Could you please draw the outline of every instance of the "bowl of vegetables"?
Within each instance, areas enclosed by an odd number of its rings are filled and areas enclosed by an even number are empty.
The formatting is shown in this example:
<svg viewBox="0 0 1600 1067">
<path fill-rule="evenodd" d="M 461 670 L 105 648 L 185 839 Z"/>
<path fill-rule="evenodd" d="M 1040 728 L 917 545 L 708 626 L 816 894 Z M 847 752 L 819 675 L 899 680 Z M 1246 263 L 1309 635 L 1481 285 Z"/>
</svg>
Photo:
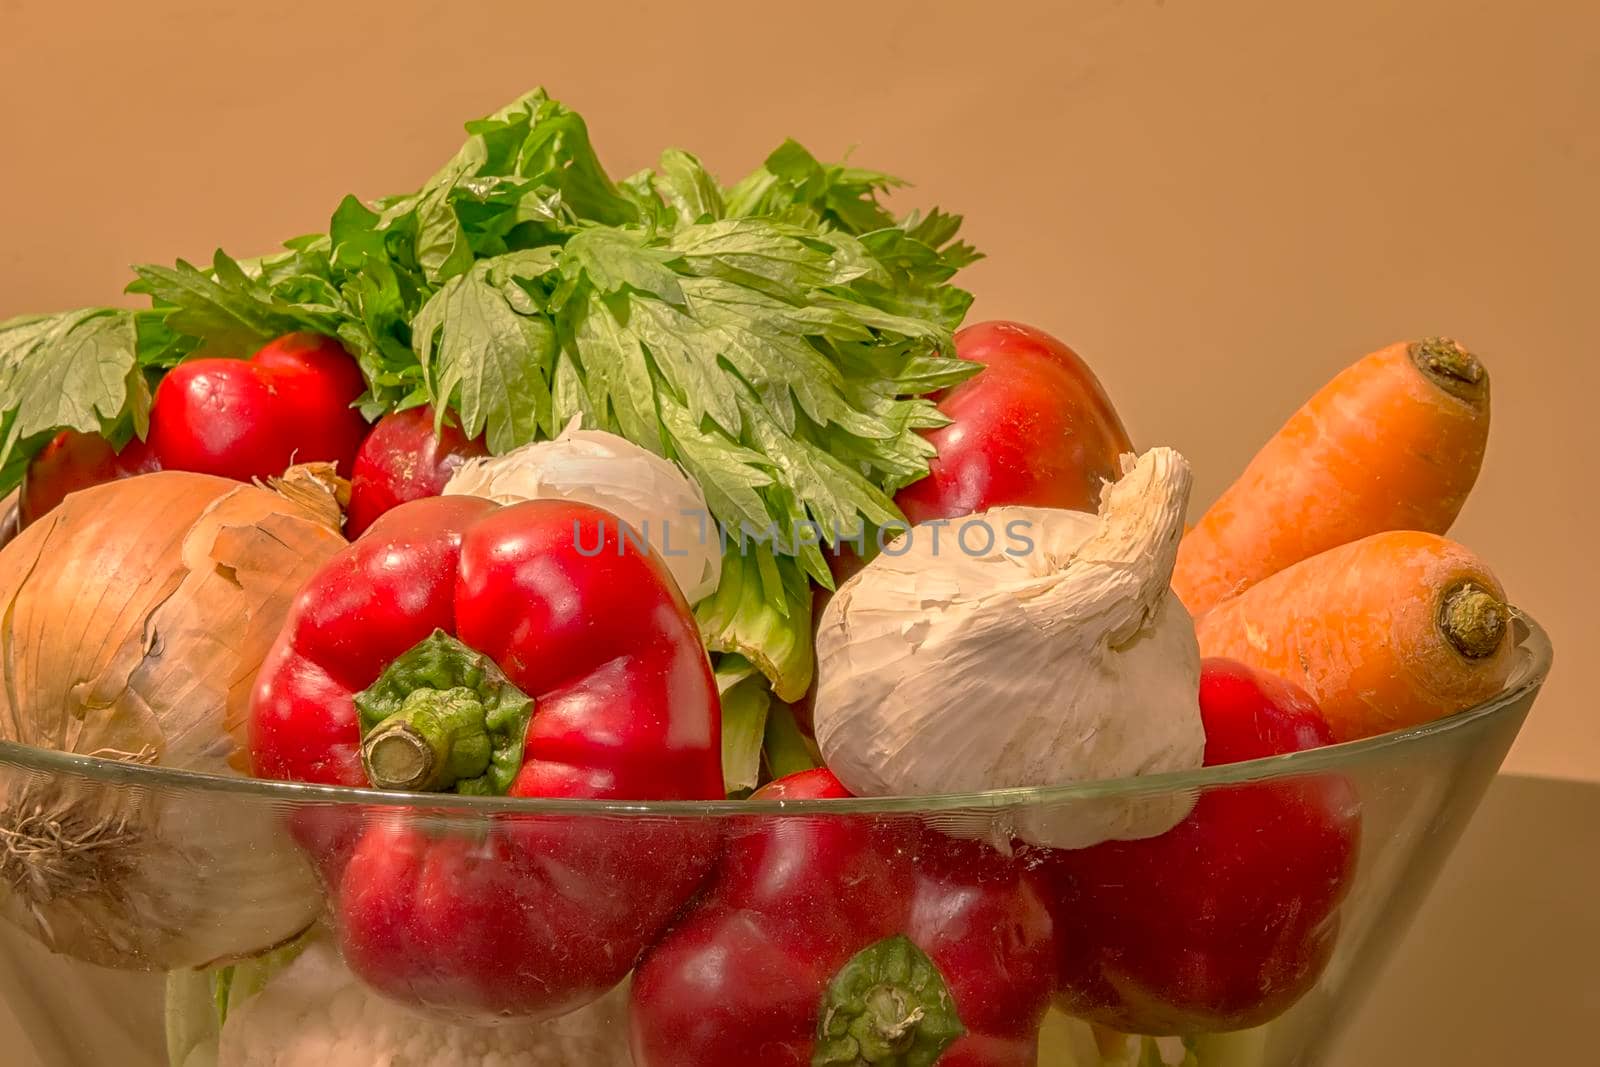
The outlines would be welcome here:
<svg viewBox="0 0 1600 1067">
<path fill-rule="evenodd" d="M 1389 344 L 1358 360 L 1307 401 L 1191 526 L 1190 461 L 1168 446 L 1136 448 L 1088 363 L 1049 333 L 1016 322 L 965 322 L 971 298 L 950 279 L 977 256 L 946 212 L 891 214 L 886 174 L 827 164 L 787 141 L 745 179 L 724 187 L 685 151 L 620 182 L 604 172 L 578 116 L 537 90 L 469 126 L 467 144 L 417 193 L 338 205 L 327 228 L 260 259 L 135 268 L 148 309 L 95 308 L 0 323 L 1 469 L 12 492 L 0 552 L 0 702 L 0 973 L 45 975 L 7 993 L 41 1062 L 206 1065 L 533 1063 L 670 1067 L 732 1063 L 1240 1067 L 1313 1063 L 1415 909 L 1512 742 L 1550 666 L 1550 645 L 1480 557 L 1448 537 L 1488 444 L 1489 379 L 1482 359 L 1447 337 Z"/>
<path fill-rule="evenodd" d="M 237 960 L 124 975 L 113 999 L 100 992 L 113 972 L 76 958 L 80 945 L 57 942 L 59 976 L 43 986 L 38 962 L 20 950 L 0 970 L 19 971 L 11 999 L 43 1063 L 92 1063 L 113 1034 L 119 1062 L 135 1064 L 490 1064 L 943 1063 L 1077 1067 L 1172 1064 L 1243 1067 L 1317 1063 L 1416 911 L 1531 705 L 1550 655 L 1542 632 L 1528 626 L 1507 692 L 1471 711 L 1403 733 L 1138 780 L 923 799 L 854 799 L 823 769 L 790 774 L 747 800 L 635 803 L 394 794 L 181 773 L 8 745 L 0 749 L 0 786 L 8 797 L 49 786 L 111 812 L 162 807 L 200 813 L 187 828 L 209 849 L 269 822 L 360 836 L 355 865 L 330 878 L 332 908 L 309 928 Z M 1205 674 L 1208 745 L 1222 758 L 1275 739 L 1319 737 L 1302 704 L 1232 666 Z M 278 935 L 269 917 L 293 888 L 321 915 L 322 892 L 273 867 L 271 853 L 229 873 L 225 913 L 192 912 L 147 890 L 151 914 L 198 925 L 193 940 L 249 945 Z M 1067 851 L 1012 844 L 1020 824 L 1103 819 L 1107 806 L 1191 804 L 1189 816 L 1165 836 Z M 712 870 L 667 921 L 655 906 L 687 867 Z M 553 997 L 580 1006 L 545 1017 Z M 119 884 L 96 887 L 115 901 Z"/>
</svg>

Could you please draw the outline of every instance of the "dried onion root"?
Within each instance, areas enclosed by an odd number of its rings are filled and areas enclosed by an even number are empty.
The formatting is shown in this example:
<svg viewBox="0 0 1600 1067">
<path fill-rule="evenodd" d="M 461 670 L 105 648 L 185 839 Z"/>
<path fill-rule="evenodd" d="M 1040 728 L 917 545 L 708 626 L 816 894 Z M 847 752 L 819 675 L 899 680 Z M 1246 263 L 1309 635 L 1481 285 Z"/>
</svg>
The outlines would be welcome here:
<svg viewBox="0 0 1600 1067">
<path fill-rule="evenodd" d="M 311 572 L 345 543 L 338 532 L 340 483 L 325 464 L 293 469 L 269 489 L 196 474 L 165 472 L 112 482 L 77 493 L 0 549 L 0 739 L 76 754 L 209 773 L 244 772 L 242 737 L 253 677 L 297 589 Z M 315 879 L 266 800 L 120 784 L 86 776 L 34 773 L 14 765 L 0 766 L 0 914 L 58 952 L 93 963 L 128 969 L 171 969 L 248 956 L 293 936 L 314 921 L 321 904 Z"/>
</svg>

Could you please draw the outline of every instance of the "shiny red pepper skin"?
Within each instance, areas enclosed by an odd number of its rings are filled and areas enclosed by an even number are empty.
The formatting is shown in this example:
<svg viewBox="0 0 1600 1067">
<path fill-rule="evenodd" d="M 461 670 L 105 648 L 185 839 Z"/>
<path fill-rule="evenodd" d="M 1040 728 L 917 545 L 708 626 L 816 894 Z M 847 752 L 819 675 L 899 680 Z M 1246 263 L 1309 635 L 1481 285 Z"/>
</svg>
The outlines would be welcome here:
<svg viewBox="0 0 1600 1067">
<path fill-rule="evenodd" d="M 937 450 L 927 477 L 899 491 L 895 500 L 910 523 L 971 515 L 997 506 L 1016 505 L 1093 511 L 1097 506 L 1102 483 L 1119 477 L 1118 456 L 1133 450 L 1126 429 L 1094 374 L 1069 346 L 1040 330 L 1014 322 L 996 321 L 974 324 L 956 333 L 956 355 L 983 364 L 986 369 L 942 394 L 937 407 L 952 423 L 926 433 Z"/>
<path fill-rule="evenodd" d="M 1010 321 L 986 321 L 963 328 L 954 335 L 956 356 L 985 366 L 982 371 L 937 396 L 938 410 L 952 422 L 924 433 L 937 450 L 928 476 L 898 491 L 894 500 L 910 524 L 965 516 L 1002 506 L 1024 506 L 1095 511 L 1102 483 L 1120 476 L 1119 456 L 1133 450 L 1127 431 L 1101 384 L 1086 363 L 1066 344 L 1037 328 Z M 862 559 L 849 549 L 826 557 L 837 581 L 843 581 L 863 566 Z"/>
<path fill-rule="evenodd" d="M 544 500 L 503 507 L 474 497 L 430 497 L 395 507 L 318 572 L 304 588 L 258 677 L 248 732 L 253 770 L 258 776 L 354 786 L 367 785 L 354 698 L 405 652 L 438 628 L 492 659 L 535 704 L 510 796 L 679 800 L 721 799 L 720 712 L 710 668 L 690 611 L 658 558 L 621 539 L 618 519 L 587 504 Z M 311 813 L 296 828 L 335 893 L 334 916 L 346 961 L 369 985 L 394 998 L 460 1017 L 546 1017 L 580 1006 L 615 986 L 715 863 L 719 835 L 707 822 L 561 816 L 464 817 L 459 827 L 412 812 L 371 815 L 361 826 Z"/>
<path fill-rule="evenodd" d="M 470 439 L 452 422 L 435 431 L 435 409 L 425 406 L 382 416 L 366 436 L 354 460 L 345 532 L 352 540 L 360 535 L 383 513 L 410 500 L 440 495 L 450 478 L 466 459 L 488 455 L 487 447 L 482 437 Z"/>
<path fill-rule="evenodd" d="M 365 419 L 352 406 L 366 389 L 359 368 L 335 338 L 297 332 L 274 339 L 247 360 L 209 358 L 184 361 L 165 375 L 155 393 L 148 442 L 162 468 L 212 474 L 244 481 L 279 475 L 293 463 L 315 461 L 336 462 L 342 475 L 349 478 L 357 449 L 366 431 Z"/>
<path fill-rule="evenodd" d="M 1324 775 L 1210 789 L 1201 795 L 1191 815 L 1174 830 L 1155 838 L 1054 853 L 1043 864 L 1056 920 L 1062 926 L 1061 1003 L 1064 1010 L 1120 1031 L 1156 1035 L 1217 1032 L 1254 1027 L 1281 1015 L 1314 985 L 1332 952 L 1338 931 L 1338 905 L 1348 891 L 1358 853 L 1359 804 L 1347 780 Z M 1205 765 L 1212 766 L 1314 748 L 1332 743 L 1332 734 L 1311 697 L 1290 683 L 1229 660 L 1207 659 L 1202 666 L 1200 702 L 1206 733 Z"/>
<path fill-rule="evenodd" d="M 68 494 L 107 482 L 157 470 L 160 466 L 145 442 L 135 437 L 119 452 L 100 435 L 68 430 L 59 433 L 29 462 L 19 496 L 19 523 L 24 528 L 59 504 Z"/>
<path fill-rule="evenodd" d="M 634 975 L 630 1013 L 636 1067 L 702 1067 L 713 1064 L 760 1064 L 764 1067 L 803 1067 L 812 1063 L 819 1009 L 828 982 L 853 954 L 884 938 L 902 933 L 927 954 L 942 973 L 966 1031 L 936 1061 L 939 1067 L 1034 1067 L 1039 1027 L 1053 987 L 1055 943 L 1051 921 L 1030 874 L 981 843 L 953 839 L 910 820 L 888 817 L 787 815 L 751 821 L 732 838 L 705 899 L 644 957 Z M 756 793 L 762 799 L 840 798 L 849 795 L 828 770 L 818 769 L 779 779 Z"/>
</svg>

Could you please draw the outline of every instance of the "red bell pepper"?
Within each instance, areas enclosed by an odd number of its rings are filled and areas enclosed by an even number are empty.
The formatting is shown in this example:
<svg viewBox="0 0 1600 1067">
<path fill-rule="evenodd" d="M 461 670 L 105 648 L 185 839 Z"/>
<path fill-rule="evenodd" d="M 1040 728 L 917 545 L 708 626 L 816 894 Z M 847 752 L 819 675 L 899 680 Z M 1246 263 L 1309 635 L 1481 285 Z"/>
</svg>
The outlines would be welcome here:
<svg viewBox="0 0 1600 1067">
<path fill-rule="evenodd" d="M 942 394 L 937 407 L 951 422 L 926 434 L 937 450 L 927 477 L 899 491 L 895 501 L 911 523 L 964 516 L 1006 504 L 1094 511 L 1103 482 L 1119 477 L 1118 456 L 1132 451 L 1131 441 L 1111 402 L 1091 370 L 1071 348 L 1043 331 L 1014 322 L 994 321 L 967 326 L 955 335 L 957 356 L 983 364 L 986 369 Z"/>
<path fill-rule="evenodd" d="M 458 426 L 448 423 L 436 430 L 435 411 L 426 406 L 383 415 L 364 439 L 354 461 L 345 533 L 354 540 L 381 515 L 404 502 L 441 494 L 447 482 L 466 459 L 489 454 L 483 438 L 468 439 Z"/>
<path fill-rule="evenodd" d="M 1122 1032 L 1157 1036 L 1229 1031 L 1257 1026 L 1285 1012 L 1315 984 L 1331 954 L 1338 932 L 1338 905 L 1348 891 L 1358 851 L 1359 806 L 1351 785 L 1338 775 L 1310 776 L 1207 789 L 1183 824 L 1159 837 L 1052 853 L 1043 864 L 1054 916 L 1061 928 L 1061 1004 L 1066 1011 Z M 1212 766 L 1319 747 L 1332 742 L 1332 733 L 1309 695 L 1286 681 L 1228 660 L 1207 659 L 1202 666 L 1200 702 L 1206 735 L 1205 765 Z"/>
<path fill-rule="evenodd" d="M 146 443 L 135 437 L 119 452 L 100 435 L 68 430 L 59 433 L 31 460 L 25 472 L 19 498 L 18 524 L 24 528 L 58 505 L 69 494 L 107 482 L 157 470 L 159 465 Z"/>
<path fill-rule="evenodd" d="M 894 500 L 910 524 L 960 517 L 1001 506 L 1029 506 L 1094 511 L 1103 482 L 1119 477 L 1119 455 L 1133 451 L 1127 431 L 1105 391 L 1087 364 L 1067 345 L 1039 329 L 1014 322 L 990 321 L 967 326 L 955 334 L 956 356 L 985 366 L 981 372 L 938 395 L 937 408 L 951 422 L 924 433 L 936 449 L 928 476 L 898 491 Z M 863 560 L 847 549 L 828 555 L 836 579 L 842 581 L 861 568 Z"/>
<path fill-rule="evenodd" d="M 274 339 L 247 360 L 208 358 L 185 361 L 167 373 L 156 390 L 150 418 L 149 446 L 162 468 L 218 475 L 244 481 L 278 475 L 295 462 L 323 461 L 336 463 L 342 476 L 349 477 L 355 454 L 366 431 L 366 422 L 353 405 L 366 389 L 358 366 L 335 338 L 297 332 Z"/>
<path fill-rule="evenodd" d="M 252 768 L 259 776 L 343 785 L 515 796 L 649 800 L 719 800 L 723 794 L 718 694 L 692 615 L 661 561 L 623 534 L 620 520 L 593 506 L 547 499 L 502 507 L 476 497 L 413 500 L 387 513 L 308 581 L 259 674 L 248 727 Z M 370 815 L 357 826 L 313 817 L 297 827 L 335 895 L 334 915 L 345 960 L 366 983 L 394 998 L 466 1017 L 547 1016 L 573 1009 L 613 988 L 714 864 L 719 838 L 709 821 L 550 815 L 451 816 L 402 810 Z"/>
<path fill-rule="evenodd" d="M 1030 874 L 983 843 L 952 839 L 913 820 L 893 816 L 786 815 L 752 819 L 733 836 L 706 898 L 644 957 L 634 975 L 630 1013 L 634 1061 L 640 1067 L 703 1067 L 730 1063 L 790 1067 L 818 1064 L 937 1064 L 941 1067 L 1034 1067 L 1039 1027 L 1052 992 L 1055 950 L 1052 922 Z M 757 791 L 757 799 L 839 798 L 849 796 L 829 771 L 818 769 L 787 776 Z"/>
</svg>

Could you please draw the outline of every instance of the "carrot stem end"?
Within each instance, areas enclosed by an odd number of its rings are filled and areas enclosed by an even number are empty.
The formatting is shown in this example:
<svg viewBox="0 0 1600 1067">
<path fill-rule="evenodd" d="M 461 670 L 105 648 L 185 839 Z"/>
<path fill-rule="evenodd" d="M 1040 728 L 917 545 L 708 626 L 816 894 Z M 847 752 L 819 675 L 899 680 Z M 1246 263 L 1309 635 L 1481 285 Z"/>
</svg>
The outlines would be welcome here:
<svg viewBox="0 0 1600 1067">
<path fill-rule="evenodd" d="M 1433 337 L 1411 343 L 1409 350 L 1412 361 L 1426 377 L 1442 390 L 1463 400 L 1475 402 L 1481 399 L 1487 391 L 1487 371 L 1477 357 L 1453 339 L 1442 337 Z"/>
<path fill-rule="evenodd" d="M 1493 655 L 1499 648 L 1508 629 L 1509 615 L 1508 606 L 1492 593 L 1476 583 L 1467 581 L 1453 588 L 1442 598 L 1439 621 L 1441 631 L 1452 646 L 1466 659 L 1482 659 Z"/>
</svg>

